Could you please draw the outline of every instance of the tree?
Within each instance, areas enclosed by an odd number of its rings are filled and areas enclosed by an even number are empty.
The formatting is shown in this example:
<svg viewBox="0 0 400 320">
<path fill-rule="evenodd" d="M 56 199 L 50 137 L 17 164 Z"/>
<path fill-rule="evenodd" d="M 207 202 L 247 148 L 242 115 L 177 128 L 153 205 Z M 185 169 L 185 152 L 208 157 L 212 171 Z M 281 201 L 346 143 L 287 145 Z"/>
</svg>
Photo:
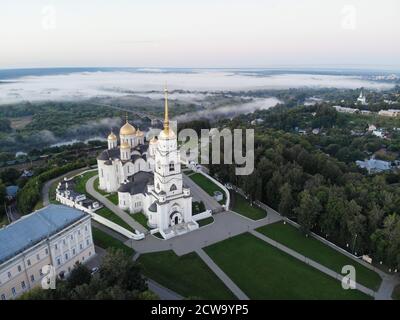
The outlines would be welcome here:
<svg viewBox="0 0 400 320">
<path fill-rule="evenodd" d="M 84 265 L 80 263 L 77 263 L 74 267 L 74 268 L 71 272 L 68 278 L 68 285 L 72 288 L 74 288 L 80 285 L 89 283 L 91 279 L 91 273 L 89 269 Z"/>
<path fill-rule="evenodd" d="M 66 280 L 57 279 L 56 290 L 44 290 L 38 287 L 28 293 L 21 296 L 21 299 L 42 300 L 53 300 L 74 299 L 78 300 L 99 299 L 116 299 L 120 300 L 133 299 L 155 299 L 155 295 L 148 292 L 147 285 L 144 278 L 141 274 L 141 270 L 138 264 L 121 250 L 112 249 L 107 251 L 100 266 L 100 272 L 92 276 L 87 268 L 77 263 Z"/>
<path fill-rule="evenodd" d="M 308 191 L 304 191 L 299 194 L 300 201 L 300 205 L 294 210 L 297 214 L 298 222 L 301 226 L 301 228 L 304 232 L 308 234 L 314 226 L 317 220 L 317 218 L 322 209 L 318 199 L 310 194 Z"/>
<path fill-rule="evenodd" d="M 3 185 L 2 180 L 0 180 L 0 222 L 3 214 L 4 215 L 5 213 L 4 206 L 6 199 L 6 188 L 4 184 Z"/>
<path fill-rule="evenodd" d="M 17 169 L 13 168 L 8 168 L 1 172 L 0 177 L 5 183 L 10 184 L 15 184 L 20 175 L 20 173 Z"/>
<path fill-rule="evenodd" d="M 126 254 L 122 250 L 118 250 L 110 249 L 107 254 L 103 259 L 100 270 L 100 276 L 101 278 L 107 286 L 112 286 L 116 285 L 125 290 L 133 291 L 132 290 L 141 292 L 147 290 L 147 286 L 144 278 L 140 272 L 140 268 L 137 263 L 128 258 Z"/>
<path fill-rule="evenodd" d="M 279 211 L 282 215 L 286 216 L 290 216 L 292 213 L 293 208 L 295 204 L 295 202 L 292 195 L 292 191 L 291 186 L 288 184 L 290 183 L 286 183 L 279 189 L 280 195 Z"/>
</svg>

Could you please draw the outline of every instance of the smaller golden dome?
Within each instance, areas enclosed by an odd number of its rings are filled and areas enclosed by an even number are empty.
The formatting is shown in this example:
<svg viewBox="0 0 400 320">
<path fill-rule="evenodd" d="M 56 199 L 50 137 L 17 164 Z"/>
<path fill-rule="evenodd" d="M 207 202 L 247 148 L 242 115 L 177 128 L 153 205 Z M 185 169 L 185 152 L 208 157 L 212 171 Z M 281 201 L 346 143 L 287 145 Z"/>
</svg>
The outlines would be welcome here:
<svg viewBox="0 0 400 320">
<path fill-rule="evenodd" d="M 150 144 L 156 144 L 158 141 L 155 136 L 150 140 Z"/>
<path fill-rule="evenodd" d="M 126 141 L 121 144 L 121 149 L 130 149 L 130 146 Z"/>
<path fill-rule="evenodd" d="M 136 130 L 128 121 L 121 127 L 120 131 L 120 135 L 134 135 L 136 134 Z"/>
<path fill-rule="evenodd" d="M 138 130 L 136 132 L 136 136 L 142 137 L 144 135 L 142 131 L 140 131 L 139 127 Z"/>
<path fill-rule="evenodd" d="M 109 134 L 107 139 L 110 140 L 117 140 L 117 136 L 111 131 L 111 133 Z"/>
</svg>

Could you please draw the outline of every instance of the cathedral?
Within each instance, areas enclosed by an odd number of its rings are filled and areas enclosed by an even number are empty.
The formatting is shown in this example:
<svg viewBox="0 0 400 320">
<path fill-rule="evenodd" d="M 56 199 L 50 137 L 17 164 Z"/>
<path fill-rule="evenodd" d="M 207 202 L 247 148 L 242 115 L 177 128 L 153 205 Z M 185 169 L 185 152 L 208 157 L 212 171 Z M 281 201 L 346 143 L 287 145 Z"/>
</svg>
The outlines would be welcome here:
<svg viewBox="0 0 400 320">
<path fill-rule="evenodd" d="M 97 158 L 99 179 L 99 189 L 109 193 L 118 193 L 118 204 L 121 209 L 134 213 L 141 212 L 148 218 L 148 226 L 158 232 L 166 239 L 179 235 L 198 228 L 198 223 L 192 218 L 192 198 L 190 189 L 184 186 L 181 170 L 180 154 L 177 145 L 177 136 L 169 125 L 168 106 L 168 92 L 165 88 L 165 104 L 164 127 L 159 134 L 158 138 L 154 137 L 149 141 L 145 141 L 144 133 L 130 124 L 127 118 L 119 133 L 119 146 L 117 137 L 112 131 L 108 137 L 108 149 L 103 151 Z"/>
</svg>

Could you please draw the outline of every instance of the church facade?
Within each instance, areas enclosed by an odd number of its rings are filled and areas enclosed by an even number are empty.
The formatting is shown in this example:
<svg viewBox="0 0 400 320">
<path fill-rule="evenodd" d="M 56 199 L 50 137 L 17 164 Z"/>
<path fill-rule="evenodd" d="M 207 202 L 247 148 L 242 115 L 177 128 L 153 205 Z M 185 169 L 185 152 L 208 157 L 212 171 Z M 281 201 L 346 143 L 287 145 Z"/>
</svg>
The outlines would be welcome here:
<svg viewBox="0 0 400 320">
<path fill-rule="evenodd" d="M 118 206 L 122 209 L 133 213 L 142 212 L 147 218 L 149 227 L 157 230 L 166 239 L 185 233 L 198 228 L 198 223 L 192 218 L 192 198 L 190 189 L 184 186 L 181 169 L 180 154 L 177 145 L 177 137 L 174 131 L 169 127 L 168 106 L 168 92 L 165 88 L 165 105 L 164 126 L 157 138 L 153 137 L 150 141 L 146 141 L 143 132 L 131 125 L 127 118 L 125 123 L 121 128 L 119 134 L 119 145 L 117 137 L 112 131 L 108 137 L 108 149 L 104 151 L 97 157 L 99 181 L 99 189 L 111 193 L 118 192 Z"/>
</svg>

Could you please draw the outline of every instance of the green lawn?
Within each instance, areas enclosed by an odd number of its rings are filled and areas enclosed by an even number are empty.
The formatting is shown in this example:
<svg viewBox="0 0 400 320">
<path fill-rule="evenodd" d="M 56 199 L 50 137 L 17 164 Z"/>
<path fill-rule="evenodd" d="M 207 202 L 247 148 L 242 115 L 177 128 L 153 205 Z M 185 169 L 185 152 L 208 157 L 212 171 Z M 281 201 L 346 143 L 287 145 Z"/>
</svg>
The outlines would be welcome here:
<svg viewBox="0 0 400 320">
<path fill-rule="evenodd" d="M 206 252 L 233 281 L 252 299 L 308 299 L 312 300 L 333 299 L 369 299 L 370 297 L 356 290 L 343 290 L 340 282 L 292 257 L 248 233 L 241 235 L 228 239 L 205 248 Z"/>
<path fill-rule="evenodd" d="M 238 193 L 234 192 L 231 192 L 232 200 L 232 210 L 244 216 L 253 220 L 258 220 L 266 217 L 268 213 L 264 210 L 255 205 L 251 206 L 248 200 L 246 200 L 243 196 Z"/>
<path fill-rule="evenodd" d="M 162 285 L 176 292 L 185 297 L 196 297 L 206 299 L 235 299 L 235 297 L 199 257 L 195 252 L 178 257 L 173 251 L 164 251 L 162 252 L 142 254 L 138 260 L 143 266 L 144 274 Z"/>
<path fill-rule="evenodd" d="M 75 184 L 74 188 L 74 192 L 75 191 L 82 194 L 86 194 L 86 184 L 89 179 L 94 176 L 97 175 L 97 170 L 93 170 L 95 171 L 90 171 L 83 174 L 77 175 L 74 179 Z"/>
<path fill-rule="evenodd" d="M 396 300 L 400 300 L 400 285 L 397 285 L 394 289 L 392 295 L 392 299 Z"/>
<path fill-rule="evenodd" d="M 150 230 L 150 228 L 147 223 L 148 219 L 147 218 L 142 212 L 139 212 L 132 215 L 133 219 L 134 219 L 143 226 L 147 229 Z"/>
<path fill-rule="evenodd" d="M 113 194 L 108 194 L 110 195 L 106 198 L 116 205 L 118 205 L 119 202 L 118 197 L 118 193 L 111 193 Z"/>
<path fill-rule="evenodd" d="M 300 253 L 338 273 L 341 273 L 342 267 L 346 265 L 353 265 L 356 269 L 356 281 L 365 286 L 374 290 L 377 290 L 382 280 L 377 273 L 363 266 L 350 258 L 315 239 L 311 237 L 306 237 L 303 233 L 293 226 L 289 224 L 284 224 L 281 222 L 276 223 L 259 228 L 257 231 L 278 242 Z"/>
<path fill-rule="evenodd" d="M 123 220 L 117 215 L 109 209 L 105 207 L 104 207 L 96 211 L 95 212 L 95 213 L 113 222 L 125 228 L 130 231 L 134 232 L 134 229 L 131 227 Z"/>
<path fill-rule="evenodd" d="M 199 227 L 202 227 L 212 223 L 213 221 L 214 223 L 214 219 L 213 217 L 209 217 L 201 220 L 198 220 L 197 222 L 199 225 Z"/>
<path fill-rule="evenodd" d="M 211 196 L 214 196 L 214 192 L 216 191 L 220 191 L 223 195 L 223 200 L 219 201 L 221 204 L 225 204 L 226 200 L 226 196 L 224 191 L 210 180 L 206 177 L 199 173 L 195 173 L 189 176 L 190 180 L 191 179 L 198 185 L 206 192 Z"/>
<path fill-rule="evenodd" d="M 94 243 L 98 246 L 104 249 L 110 248 L 114 248 L 123 250 L 127 255 L 132 256 L 135 252 L 133 249 L 127 246 L 120 241 L 111 236 L 99 229 L 92 227 L 92 231 Z"/>
</svg>

